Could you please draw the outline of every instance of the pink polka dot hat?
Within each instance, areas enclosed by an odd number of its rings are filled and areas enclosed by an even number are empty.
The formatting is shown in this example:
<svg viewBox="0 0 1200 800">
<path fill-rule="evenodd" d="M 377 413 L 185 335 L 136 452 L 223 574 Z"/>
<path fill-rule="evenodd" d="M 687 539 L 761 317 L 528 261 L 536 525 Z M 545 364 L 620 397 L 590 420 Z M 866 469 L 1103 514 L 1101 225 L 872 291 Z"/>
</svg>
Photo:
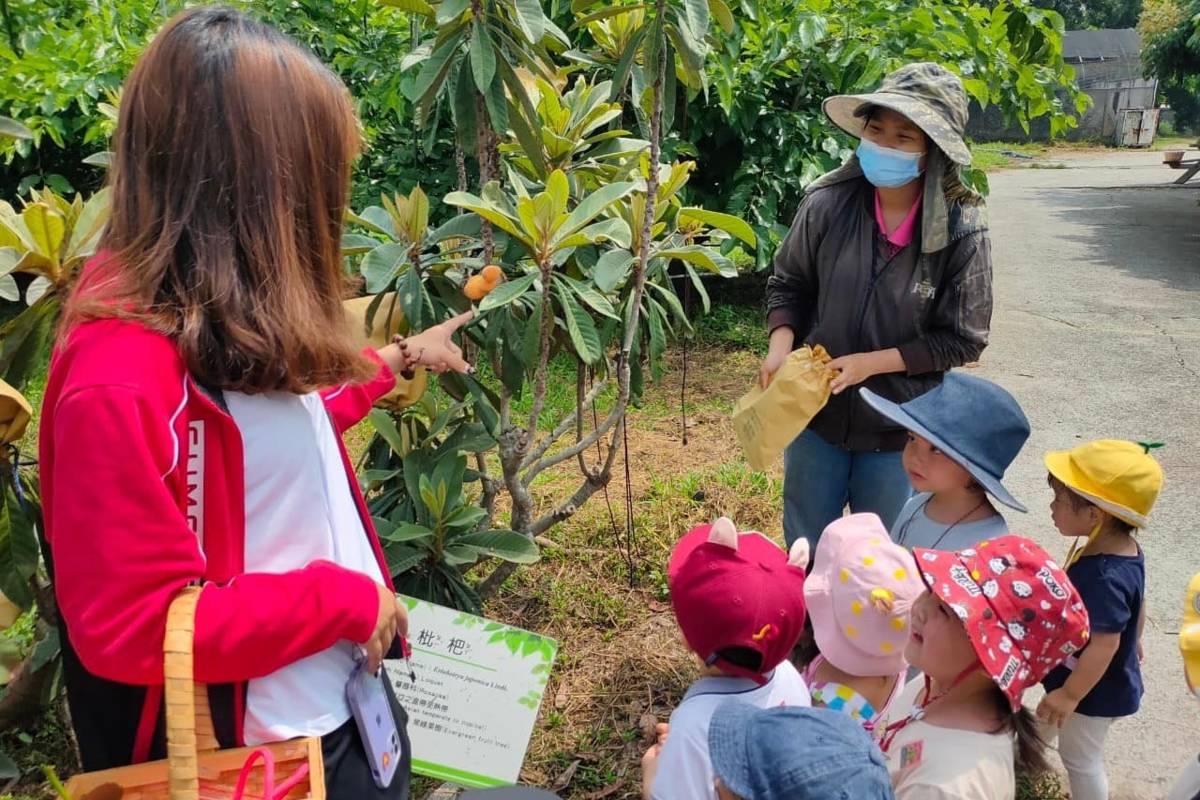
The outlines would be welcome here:
<svg viewBox="0 0 1200 800">
<path fill-rule="evenodd" d="M 874 514 L 854 514 L 835 521 L 825 529 L 816 548 L 812 570 L 804 585 L 805 598 L 817 645 L 825 659 L 840 670 L 861 677 L 894 675 L 907 667 L 902 653 L 909 636 L 909 609 L 925 588 L 906 549 L 893 543 L 879 517 Z"/>
</svg>

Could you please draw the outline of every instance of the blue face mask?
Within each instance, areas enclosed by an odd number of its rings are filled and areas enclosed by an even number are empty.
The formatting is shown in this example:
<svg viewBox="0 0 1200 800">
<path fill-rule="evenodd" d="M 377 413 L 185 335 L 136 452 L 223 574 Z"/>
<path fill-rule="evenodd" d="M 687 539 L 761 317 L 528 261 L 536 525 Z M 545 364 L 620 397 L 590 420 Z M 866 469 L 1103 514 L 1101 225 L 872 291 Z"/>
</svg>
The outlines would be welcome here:
<svg viewBox="0 0 1200 800">
<path fill-rule="evenodd" d="M 860 142 L 856 152 L 860 165 L 867 180 L 876 187 L 885 188 L 895 188 L 903 186 L 920 176 L 921 172 L 919 162 L 924 153 L 912 153 L 881 146 L 864 138 Z"/>
</svg>

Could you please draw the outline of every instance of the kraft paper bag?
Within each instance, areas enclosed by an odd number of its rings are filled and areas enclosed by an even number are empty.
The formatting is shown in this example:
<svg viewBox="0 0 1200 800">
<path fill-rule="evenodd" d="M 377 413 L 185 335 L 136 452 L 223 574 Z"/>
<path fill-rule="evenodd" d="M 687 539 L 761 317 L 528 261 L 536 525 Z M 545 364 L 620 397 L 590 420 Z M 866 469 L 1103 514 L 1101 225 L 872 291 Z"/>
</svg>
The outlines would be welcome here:
<svg viewBox="0 0 1200 800">
<path fill-rule="evenodd" d="M 735 432 L 751 468 L 755 470 L 764 470 L 780 457 L 787 445 L 806 428 L 813 418 L 828 403 L 832 373 L 827 366 L 831 359 L 822 345 L 811 348 L 807 346 L 791 352 L 765 391 L 757 386 L 738 400 L 733 409 L 732 421 Z"/>
<path fill-rule="evenodd" d="M 360 347 L 381 348 L 389 344 L 393 335 L 397 333 L 403 320 L 403 313 L 392 305 L 393 293 L 388 293 L 379 305 L 369 335 L 366 330 L 367 311 L 374 298 L 369 296 L 347 300 L 343 304 L 353 337 Z M 406 380 L 397 374 L 395 388 L 376 403 L 380 406 L 396 409 L 410 406 L 419 400 L 427 388 L 427 371 L 423 367 L 415 369 L 413 380 Z M 389 310 L 391 314 L 389 327 Z"/>
<path fill-rule="evenodd" d="M 4 381 L 0 379 L 0 446 L 15 442 L 21 438 L 32 416 L 32 409 L 25 397 L 13 387 Z"/>
</svg>

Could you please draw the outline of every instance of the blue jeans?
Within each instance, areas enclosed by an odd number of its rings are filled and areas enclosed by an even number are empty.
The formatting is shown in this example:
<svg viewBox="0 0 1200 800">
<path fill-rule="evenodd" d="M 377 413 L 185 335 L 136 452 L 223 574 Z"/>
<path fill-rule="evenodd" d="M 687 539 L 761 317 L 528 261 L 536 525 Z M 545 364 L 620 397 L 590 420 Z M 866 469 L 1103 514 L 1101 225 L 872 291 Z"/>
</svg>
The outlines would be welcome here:
<svg viewBox="0 0 1200 800">
<path fill-rule="evenodd" d="M 826 526 L 842 516 L 847 503 L 853 513 L 869 512 L 877 514 L 889 530 L 913 492 L 902 464 L 902 452 L 851 452 L 829 443 L 816 433 L 806 430 L 789 445 L 784 453 L 783 520 L 785 537 L 789 546 L 802 536 L 808 539 L 813 555 L 819 539 Z"/>
</svg>

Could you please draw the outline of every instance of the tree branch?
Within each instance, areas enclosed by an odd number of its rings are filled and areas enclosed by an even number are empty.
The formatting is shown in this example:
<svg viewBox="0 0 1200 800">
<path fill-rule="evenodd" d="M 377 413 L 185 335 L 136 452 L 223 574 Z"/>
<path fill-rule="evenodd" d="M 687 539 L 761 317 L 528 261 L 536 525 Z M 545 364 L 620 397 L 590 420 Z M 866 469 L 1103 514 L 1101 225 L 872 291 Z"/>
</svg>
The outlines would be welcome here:
<svg viewBox="0 0 1200 800">
<path fill-rule="evenodd" d="M 624 404 L 620 404 L 586 437 L 552 456 L 543 459 L 526 470 L 522 481 L 528 487 L 538 474 L 549 468 L 553 467 L 576 456 L 595 444 L 611 430 L 623 417 Z"/>
<path fill-rule="evenodd" d="M 614 445 L 610 449 L 602 468 L 588 472 L 578 488 L 567 500 L 552 511 L 535 521 L 530 528 L 530 536 L 539 536 L 550 528 L 575 514 L 582 505 L 594 494 L 608 484 L 615 459 L 621 448 L 621 438 L 614 436 Z"/>
<path fill-rule="evenodd" d="M 499 482 L 488 474 L 485 453 L 475 453 L 476 467 L 479 473 L 482 490 L 481 506 L 487 512 L 486 527 L 491 529 L 495 511 L 495 502 L 499 489 Z"/>
<path fill-rule="evenodd" d="M 526 456 L 521 465 L 522 470 L 526 468 L 542 457 L 556 441 L 563 436 L 581 415 L 581 409 L 592 403 L 607 387 L 612 379 L 607 375 L 603 380 L 594 385 L 580 404 L 559 423 L 547 437 L 543 438 L 531 452 Z"/>
</svg>

